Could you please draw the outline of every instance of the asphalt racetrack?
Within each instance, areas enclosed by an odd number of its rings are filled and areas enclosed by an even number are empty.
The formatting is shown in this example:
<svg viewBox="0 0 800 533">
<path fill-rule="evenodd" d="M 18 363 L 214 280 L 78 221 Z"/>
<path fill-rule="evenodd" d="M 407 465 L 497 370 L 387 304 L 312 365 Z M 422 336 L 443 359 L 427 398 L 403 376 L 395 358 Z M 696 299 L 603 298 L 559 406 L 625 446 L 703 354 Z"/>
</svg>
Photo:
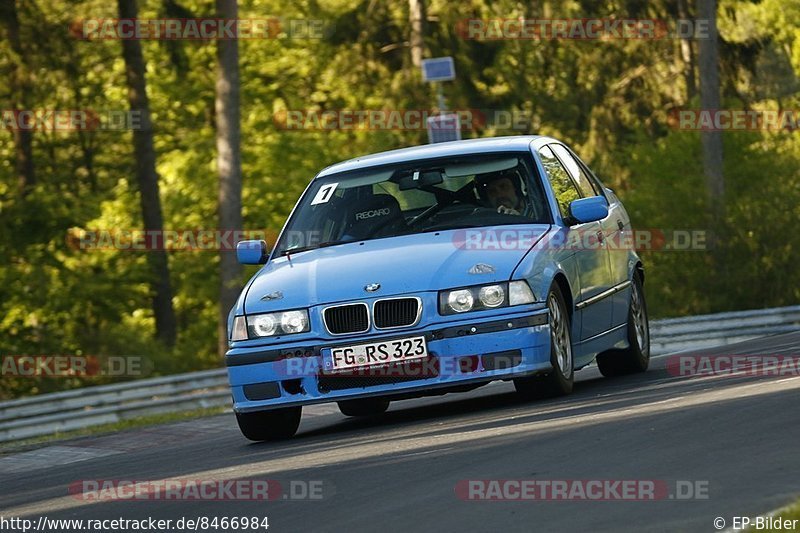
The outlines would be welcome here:
<svg viewBox="0 0 800 533">
<path fill-rule="evenodd" d="M 667 370 L 669 356 L 654 358 L 647 373 L 615 379 L 603 379 L 594 367 L 578 372 L 574 394 L 559 399 L 524 402 L 517 398 L 510 383 L 495 383 L 469 393 L 396 402 L 382 418 L 347 419 L 331 404 L 307 408 L 297 437 L 286 442 L 254 444 L 242 438 L 231 414 L 56 443 L 0 456 L 0 515 L 30 519 L 155 519 L 197 519 L 201 517 L 268 517 L 269 531 L 716 531 L 714 520 L 721 517 L 729 528 L 734 515 L 755 517 L 793 501 L 800 492 L 799 416 L 800 376 L 788 374 L 681 376 Z M 89 498 L 73 493 L 85 480 L 171 480 L 277 480 L 281 490 L 274 500 L 138 499 Z M 481 501 L 469 499 L 470 480 L 510 480 L 549 481 L 631 480 L 659 486 L 658 499 L 633 500 L 613 497 L 602 501 L 576 498 L 555 500 Z M 800 332 L 763 338 L 694 353 L 706 355 L 800 355 Z M 488 494 L 489 482 L 481 481 L 475 498 Z"/>
</svg>

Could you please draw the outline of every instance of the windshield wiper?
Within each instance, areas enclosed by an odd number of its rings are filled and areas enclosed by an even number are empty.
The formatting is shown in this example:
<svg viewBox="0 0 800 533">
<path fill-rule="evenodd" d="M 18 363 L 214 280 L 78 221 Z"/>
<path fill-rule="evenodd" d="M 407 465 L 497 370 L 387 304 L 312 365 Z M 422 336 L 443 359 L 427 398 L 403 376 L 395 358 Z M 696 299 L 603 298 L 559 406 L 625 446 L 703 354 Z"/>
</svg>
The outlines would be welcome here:
<svg viewBox="0 0 800 533">
<path fill-rule="evenodd" d="M 469 228 L 484 227 L 480 224 L 462 223 L 453 223 L 451 224 L 441 224 L 432 226 L 421 230 L 421 233 L 433 232 L 438 231 L 444 231 L 456 229 L 464 229 Z"/>
<path fill-rule="evenodd" d="M 465 223 L 456 223 L 456 222 L 448 224 L 444 223 L 426 228 L 419 232 L 422 233 L 459 229 L 478 228 L 490 228 L 496 226 L 500 226 L 524 224 L 540 224 L 545 223 L 540 221 L 528 221 L 522 222 L 515 220 L 495 223 L 491 224 Z"/>
<path fill-rule="evenodd" d="M 279 256 L 285 256 L 302 252 L 335 245 L 342 244 L 346 243 L 342 241 L 328 241 L 330 242 L 325 242 L 315 245 L 311 245 L 286 249 L 281 252 Z"/>
</svg>

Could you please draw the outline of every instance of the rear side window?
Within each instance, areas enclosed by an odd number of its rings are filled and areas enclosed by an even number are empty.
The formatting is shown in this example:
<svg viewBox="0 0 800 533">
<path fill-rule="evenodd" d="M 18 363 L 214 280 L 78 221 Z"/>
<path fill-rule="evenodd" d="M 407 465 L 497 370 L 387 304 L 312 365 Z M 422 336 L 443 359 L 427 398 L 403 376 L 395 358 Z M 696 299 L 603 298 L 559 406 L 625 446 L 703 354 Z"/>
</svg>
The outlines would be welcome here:
<svg viewBox="0 0 800 533">
<path fill-rule="evenodd" d="M 570 213 L 569 208 L 569 204 L 573 201 L 582 197 L 566 170 L 562 165 L 549 146 L 545 146 L 539 149 L 539 154 L 547 176 L 555 195 L 562 218 L 568 217 Z"/>
<path fill-rule="evenodd" d="M 564 165 L 585 197 L 597 196 L 602 194 L 597 188 L 568 150 L 564 146 L 557 144 L 549 145 Z"/>
</svg>

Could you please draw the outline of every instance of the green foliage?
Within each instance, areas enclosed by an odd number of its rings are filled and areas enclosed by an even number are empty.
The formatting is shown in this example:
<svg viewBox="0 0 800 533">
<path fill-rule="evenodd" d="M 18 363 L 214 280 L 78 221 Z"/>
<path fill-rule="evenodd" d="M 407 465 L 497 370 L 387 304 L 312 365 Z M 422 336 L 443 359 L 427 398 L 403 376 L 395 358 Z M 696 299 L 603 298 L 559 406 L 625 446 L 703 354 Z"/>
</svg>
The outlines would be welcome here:
<svg viewBox="0 0 800 533">
<path fill-rule="evenodd" d="M 726 217 L 724 226 L 715 231 L 710 229 L 710 218 L 704 194 L 699 134 L 675 132 L 650 145 L 638 145 L 631 160 L 635 181 L 623 195 L 635 228 L 670 230 L 697 230 L 705 233 L 708 251 L 654 251 L 642 253 L 646 268 L 650 311 L 655 316 L 672 316 L 796 304 L 800 296 L 800 271 L 794 267 L 800 260 L 800 244 L 793 229 L 800 214 L 800 167 L 794 134 L 763 135 L 742 132 L 725 136 L 725 174 L 727 190 Z"/>
<path fill-rule="evenodd" d="M 675 1 L 540 2 L 527 7 L 515 1 L 427 1 L 426 56 L 454 55 L 459 80 L 444 87 L 450 108 L 512 111 L 527 116 L 523 130 L 489 124 L 464 133 L 466 137 L 538 132 L 566 140 L 624 200 L 637 228 L 709 229 L 699 134 L 672 129 L 668 116 L 672 109 L 694 107 L 678 40 L 538 41 L 483 41 L 462 39 L 457 24 L 467 18 L 572 17 L 677 18 Z M 155 343 L 145 252 L 80 250 L 69 236 L 81 229 L 134 229 L 142 226 L 129 131 L 35 132 L 34 145 L 37 185 L 26 197 L 17 192 L 13 135 L 3 130 L 0 145 L 0 354 L 64 354 L 143 355 L 154 362 L 156 375 L 220 365 L 216 351 L 218 255 L 210 251 L 175 252 L 169 255 L 179 333 L 177 347 L 171 351 Z M 406 3 L 330 0 L 289 2 L 240 0 L 240 18 L 323 19 L 327 27 L 322 39 L 283 38 L 240 42 L 245 229 L 277 232 L 310 178 L 324 166 L 353 156 L 426 142 L 425 131 L 376 130 L 286 131 L 279 120 L 287 110 L 432 109 L 436 97 L 411 64 L 408 48 L 408 12 Z M 796 133 L 725 133 L 726 218 L 708 252 L 644 252 L 649 304 L 654 317 L 793 304 L 799 300 L 798 239 L 793 231 L 800 203 L 800 148 Z M 214 126 L 215 43 L 188 41 L 143 41 L 166 229 L 215 229 L 217 196 Z M 30 99 L 37 109 L 126 110 L 127 102 L 120 42 L 112 40 L 78 40 L 69 29 L 80 18 L 115 18 L 115 4 L 98 0 L 19 1 L 20 30 L 34 84 Z M 721 0 L 720 27 L 724 41 L 722 75 L 727 107 L 796 108 L 800 59 L 800 0 Z M 141 18 L 213 16 L 211 0 L 139 0 Z M 0 398 L 80 386 L 80 380 L 25 380 L 2 377 Z M 0 41 L 0 72 L 5 78 L 20 60 L 5 40 Z M 0 88 L 0 109 L 9 109 L 14 96 Z"/>
</svg>

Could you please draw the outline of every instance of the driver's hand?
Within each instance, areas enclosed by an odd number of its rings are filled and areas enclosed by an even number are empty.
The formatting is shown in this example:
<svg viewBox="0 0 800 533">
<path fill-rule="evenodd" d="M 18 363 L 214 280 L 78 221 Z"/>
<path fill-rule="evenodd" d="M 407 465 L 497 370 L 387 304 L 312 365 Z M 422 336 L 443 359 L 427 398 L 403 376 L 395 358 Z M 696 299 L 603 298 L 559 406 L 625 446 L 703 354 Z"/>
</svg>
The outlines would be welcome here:
<svg viewBox="0 0 800 533">
<path fill-rule="evenodd" d="M 500 205 L 497 209 L 498 214 L 516 215 L 520 215 L 519 211 L 515 209 L 506 207 L 504 205 Z"/>
</svg>

